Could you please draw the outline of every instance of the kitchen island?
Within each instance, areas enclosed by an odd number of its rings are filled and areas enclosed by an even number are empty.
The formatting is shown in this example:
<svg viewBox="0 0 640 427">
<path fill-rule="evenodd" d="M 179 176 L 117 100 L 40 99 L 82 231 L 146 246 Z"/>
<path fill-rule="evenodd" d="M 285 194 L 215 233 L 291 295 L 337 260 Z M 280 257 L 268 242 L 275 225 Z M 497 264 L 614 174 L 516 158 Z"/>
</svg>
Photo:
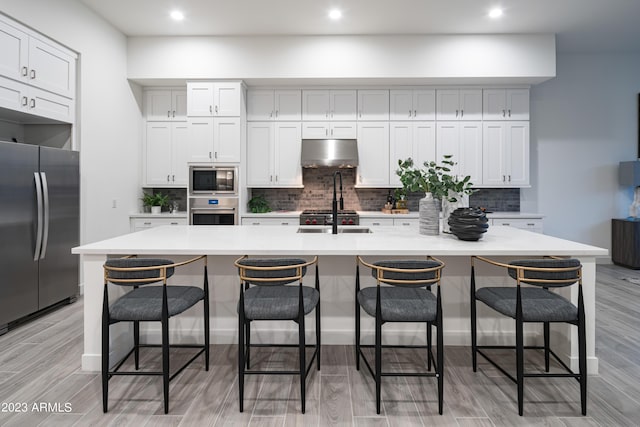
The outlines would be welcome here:
<svg viewBox="0 0 640 427">
<path fill-rule="evenodd" d="M 479 242 L 460 241 L 454 235 L 424 236 L 412 227 L 376 227 L 373 233 L 348 233 L 335 235 L 322 233 L 298 233 L 298 226 L 267 227 L 261 226 L 163 226 L 73 248 L 73 253 L 82 255 L 84 286 L 84 353 L 82 357 L 83 370 L 100 370 L 100 319 L 103 285 L 103 264 L 108 256 L 130 255 L 167 257 L 178 260 L 195 255 L 208 255 L 211 313 L 211 343 L 237 343 L 236 305 L 239 293 L 239 280 L 233 262 L 238 256 L 319 256 L 323 344 L 352 344 L 354 340 L 354 288 L 355 254 L 374 259 L 432 255 L 445 261 L 442 283 L 445 345 L 470 345 L 469 303 L 470 255 L 480 255 L 504 260 L 549 255 L 578 257 L 583 266 L 584 297 L 586 306 L 588 367 L 590 373 L 597 373 L 598 367 L 595 351 L 595 259 L 609 253 L 605 249 L 514 228 L 497 226 L 490 228 Z M 506 343 L 514 338 L 514 322 L 493 313 L 480 304 L 478 312 L 479 338 L 481 342 Z M 577 367 L 577 331 L 567 325 L 554 325 L 552 332 L 552 347 L 573 367 Z M 172 319 L 172 342 L 201 339 L 201 308 L 197 306 L 177 319 Z M 254 342 L 295 341 L 297 333 L 288 322 L 265 322 L 262 328 L 255 327 Z M 389 335 L 391 341 L 405 344 L 425 342 L 424 325 L 385 325 L 398 331 Z M 504 271 L 492 266 L 477 266 L 478 286 L 512 283 Z M 131 346 L 131 332 L 126 325 L 113 325 L 111 351 L 116 358 Z M 175 283 L 187 278 L 190 283 L 202 283 L 202 268 L 190 267 L 172 278 Z M 537 325 L 526 325 L 525 338 L 530 342 L 539 341 L 542 328 Z M 371 339 L 374 327 L 372 319 L 363 316 L 363 342 Z M 159 325 L 150 324 L 144 331 L 150 341 L 159 341 Z M 577 287 L 560 291 L 567 297 L 577 302 Z M 374 285 L 374 279 L 364 270 L 362 286 Z"/>
</svg>

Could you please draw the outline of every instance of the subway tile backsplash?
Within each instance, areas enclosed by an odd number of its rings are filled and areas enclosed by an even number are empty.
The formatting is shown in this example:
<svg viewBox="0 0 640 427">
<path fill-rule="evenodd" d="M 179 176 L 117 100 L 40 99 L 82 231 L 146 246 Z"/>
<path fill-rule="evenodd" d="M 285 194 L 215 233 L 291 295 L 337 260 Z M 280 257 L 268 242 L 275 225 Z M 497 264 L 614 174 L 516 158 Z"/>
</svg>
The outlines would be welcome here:
<svg viewBox="0 0 640 427">
<path fill-rule="evenodd" d="M 300 189 L 275 188 L 252 188 L 252 196 L 262 195 L 270 204 L 272 210 L 330 209 L 333 195 L 333 173 L 337 170 L 341 171 L 343 179 L 343 193 L 345 209 L 349 209 L 369 211 L 377 211 L 383 208 L 390 190 L 393 196 L 393 189 L 355 189 L 355 169 L 320 168 L 316 169 L 303 169 L 303 178 L 304 188 Z M 470 206 L 482 206 L 493 211 L 520 211 L 520 192 L 518 188 L 512 189 L 482 189 L 470 196 Z M 408 209 L 417 212 L 419 200 L 423 195 L 418 193 L 408 195 Z M 339 177 L 337 182 L 339 186 Z"/>
</svg>

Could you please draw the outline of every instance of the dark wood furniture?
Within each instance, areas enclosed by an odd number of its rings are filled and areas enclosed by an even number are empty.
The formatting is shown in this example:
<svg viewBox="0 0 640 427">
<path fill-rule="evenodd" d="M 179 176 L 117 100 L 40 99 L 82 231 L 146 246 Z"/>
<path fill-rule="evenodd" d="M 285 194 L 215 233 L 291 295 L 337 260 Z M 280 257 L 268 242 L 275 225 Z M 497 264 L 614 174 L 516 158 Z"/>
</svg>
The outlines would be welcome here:
<svg viewBox="0 0 640 427">
<path fill-rule="evenodd" d="M 640 269 L 640 220 L 620 219 L 612 219 L 612 260 L 614 264 L 633 269 Z"/>
</svg>

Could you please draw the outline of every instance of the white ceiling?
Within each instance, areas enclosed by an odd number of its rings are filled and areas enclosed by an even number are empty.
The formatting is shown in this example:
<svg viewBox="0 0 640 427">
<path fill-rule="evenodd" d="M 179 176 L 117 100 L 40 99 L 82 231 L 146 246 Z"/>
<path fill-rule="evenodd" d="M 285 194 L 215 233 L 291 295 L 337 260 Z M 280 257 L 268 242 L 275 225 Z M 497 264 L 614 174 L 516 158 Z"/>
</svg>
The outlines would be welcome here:
<svg viewBox="0 0 640 427">
<path fill-rule="evenodd" d="M 604 51 L 627 52 L 640 52 L 640 0 L 270 0 L 80 0 L 94 10 L 126 35 L 133 36 L 226 35 L 422 34 L 539 33 L 556 33 L 559 51 L 584 52 Z M 492 20 L 487 17 L 488 10 L 495 5 L 503 6 L 504 16 L 499 20 Z M 334 7 L 343 10 L 343 17 L 338 23 L 327 19 L 328 11 Z M 167 16 L 172 9 L 181 9 L 187 18 L 181 22 L 174 22 Z"/>
</svg>

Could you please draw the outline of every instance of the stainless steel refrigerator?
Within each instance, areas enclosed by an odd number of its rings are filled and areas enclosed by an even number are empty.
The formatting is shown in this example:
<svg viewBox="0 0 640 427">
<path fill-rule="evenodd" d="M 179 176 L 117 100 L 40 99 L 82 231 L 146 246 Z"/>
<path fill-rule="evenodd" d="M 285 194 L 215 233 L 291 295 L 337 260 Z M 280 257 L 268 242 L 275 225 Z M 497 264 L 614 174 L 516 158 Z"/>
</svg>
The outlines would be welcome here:
<svg viewBox="0 0 640 427">
<path fill-rule="evenodd" d="M 8 142 L 0 142 L 0 334 L 7 332 L 9 324 L 63 301 L 73 302 L 78 292 L 79 259 L 77 255 L 71 254 L 71 248 L 79 244 L 79 152 Z"/>
</svg>

